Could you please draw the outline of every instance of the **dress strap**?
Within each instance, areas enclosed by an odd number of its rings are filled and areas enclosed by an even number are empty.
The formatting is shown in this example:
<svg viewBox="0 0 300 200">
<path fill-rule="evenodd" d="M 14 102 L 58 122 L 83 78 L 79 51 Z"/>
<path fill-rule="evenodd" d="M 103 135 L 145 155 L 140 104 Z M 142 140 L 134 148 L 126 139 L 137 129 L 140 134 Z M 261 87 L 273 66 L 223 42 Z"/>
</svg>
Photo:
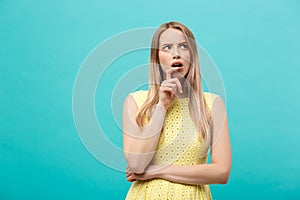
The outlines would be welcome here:
<svg viewBox="0 0 300 200">
<path fill-rule="evenodd" d="M 204 97 L 207 105 L 210 111 L 212 110 L 212 107 L 215 100 L 215 99 L 219 96 L 213 93 L 208 92 L 204 92 Z"/>
<path fill-rule="evenodd" d="M 134 99 L 136 102 L 138 107 L 141 108 L 141 107 L 147 99 L 148 91 L 144 90 L 138 90 L 140 91 L 136 91 L 129 94 L 134 98 Z"/>
</svg>

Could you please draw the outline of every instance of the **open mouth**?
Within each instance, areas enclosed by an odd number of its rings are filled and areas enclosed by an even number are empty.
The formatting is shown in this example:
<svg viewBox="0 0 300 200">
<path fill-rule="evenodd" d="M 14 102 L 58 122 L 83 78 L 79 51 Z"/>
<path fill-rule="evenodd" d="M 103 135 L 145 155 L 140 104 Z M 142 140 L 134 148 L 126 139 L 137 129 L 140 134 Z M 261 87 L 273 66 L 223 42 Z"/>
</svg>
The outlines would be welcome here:
<svg viewBox="0 0 300 200">
<path fill-rule="evenodd" d="M 182 67 L 184 65 L 180 62 L 175 62 L 170 66 L 175 67 Z"/>
</svg>

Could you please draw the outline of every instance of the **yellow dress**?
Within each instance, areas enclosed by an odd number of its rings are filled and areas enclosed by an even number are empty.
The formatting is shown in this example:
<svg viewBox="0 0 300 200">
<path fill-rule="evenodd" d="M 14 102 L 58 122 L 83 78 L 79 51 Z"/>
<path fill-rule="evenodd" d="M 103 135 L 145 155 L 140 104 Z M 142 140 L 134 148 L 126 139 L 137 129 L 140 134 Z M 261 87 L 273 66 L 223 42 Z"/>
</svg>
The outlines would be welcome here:
<svg viewBox="0 0 300 200">
<path fill-rule="evenodd" d="M 195 127 L 190 117 L 188 107 L 188 98 L 180 99 L 176 98 L 169 107 L 167 111 L 164 124 L 159 141 L 156 152 L 150 164 L 154 165 L 159 164 L 186 165 L 195 165 L 207 163 L 207 156 L 200 158 L 203 141 L 196 131 Z M 167 180 L 157 178 L 155 179 L 143 181 L 138 180 L 133 182 L 126 196 L 126 200 L 189 200 L 211 200 L 212 198 L 209 187 L 208 185 L 192 185 L 172 182 Z M 148 91 L 139 90 L 141 91 L 131 93 L 139 108 L 141 107 L 146 100 Z M 213 102 L 217 95 L 210 93 L 204 92 L 205 99 L 210 110 L 211 110 Z"/>
</svg>

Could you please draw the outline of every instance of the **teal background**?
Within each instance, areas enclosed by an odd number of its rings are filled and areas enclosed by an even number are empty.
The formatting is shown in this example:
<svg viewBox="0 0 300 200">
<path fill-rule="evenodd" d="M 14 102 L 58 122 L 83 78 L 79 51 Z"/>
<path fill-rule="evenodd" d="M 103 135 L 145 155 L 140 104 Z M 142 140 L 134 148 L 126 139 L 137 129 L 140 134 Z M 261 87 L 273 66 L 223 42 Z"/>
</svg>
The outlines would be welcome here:
<svg viewBox="0 0 300 200">
<path fill-rule="evenodd" d="M 90 1 L 79 2 L 65 0 L 41 1 L 29 1 L 1 0 L 0 6 L 0 199 L 124 199 L 130 183 L 126 182 L 125 174 L 105 166 L 93 157 L 85 148 L 78 136 L 73 119 L 72 108 L 72 91 L 76 75 L 83 61 L 92 49 L 107 38 L 126 30 L 145 27 L 156 27 L 165 22 L 175 20 L 183 23 L 189 27 L 195 35 L 198 43 L 204 47 L 218 66 L 224 82 L 227 96 L 226 100 L 233 157 L 232 169 L 229 182 L 225 185 L 210 185 L 214 199 L 296 199 L 300 197 L 299 171 L 300 161 L 297 157 L 299 150 L 299 117 L 300 107 L 296 104 L 300 101 L 299 88 L 300 63 L 298 58 L 300 50 L 300 2 L 295 0 L 201 1 Z M 111 135 L 107 136 L 117 145 L 121 146 L 121 132 L 110 118 L 100 122 L 114 128 Z M 133 61 L 125 60 L 121 67 L 129 70 L 133 63 L 138 64 L 148 62 L 147 52 L 140 52 L 137 60 Z M 108 88 L 115 82 L 107 80 L 103 88 Z M 97 93 L 96 98 L 101 98 L 101 94 Z"/>
</svg>

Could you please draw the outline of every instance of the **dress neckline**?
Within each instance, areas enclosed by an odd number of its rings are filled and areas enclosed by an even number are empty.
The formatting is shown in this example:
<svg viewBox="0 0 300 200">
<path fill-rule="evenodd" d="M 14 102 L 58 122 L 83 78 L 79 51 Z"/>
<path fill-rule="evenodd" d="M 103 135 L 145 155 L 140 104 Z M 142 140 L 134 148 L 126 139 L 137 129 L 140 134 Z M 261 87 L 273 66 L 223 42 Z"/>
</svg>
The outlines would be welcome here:
<svg viewBox="0 0 300 200">
<path fill-rule="evenodd" d="M 180 98 L 176 97 L 175 99 L 179 101 L 187 101 L 189 98 L 188 97 Z"/>
</svg>

